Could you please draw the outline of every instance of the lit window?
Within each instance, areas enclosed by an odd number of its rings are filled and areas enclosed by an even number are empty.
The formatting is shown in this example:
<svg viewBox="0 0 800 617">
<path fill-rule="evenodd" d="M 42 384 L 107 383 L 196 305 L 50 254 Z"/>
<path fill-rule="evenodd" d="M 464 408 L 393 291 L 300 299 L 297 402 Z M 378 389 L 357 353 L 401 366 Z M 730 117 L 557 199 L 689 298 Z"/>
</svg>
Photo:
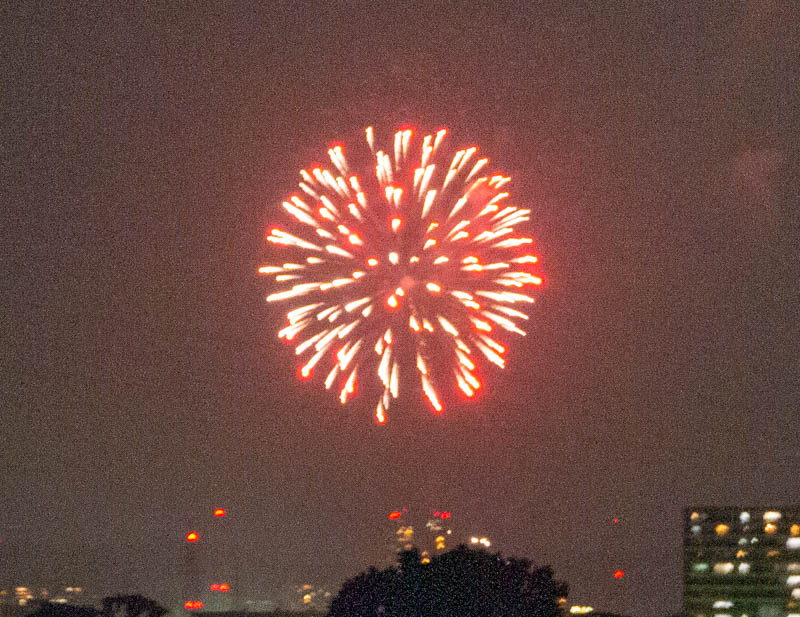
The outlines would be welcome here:
<svg viewBox="0 0 800 617">
<path fill-rule="evenodd" d="M 789 531 L 791 536 L 800 536 L 800 524 L 793 524 L 792 526 L 791 524 Z"/>
<path fill-rule="evenodd" d="M 698 572 L 703 572 L 708 571 L 709 567 L 708 563 L 696 563 L 692 565 L 692 570 Z"/>
<path fill-rule="evenodd" d="M 787 564 L 787 572 L 794 573 L 800 573 L 800 563 L 794 562 L 795 563 L 791 563 Z"/>
<path fill-rule="evenodd" d="M 690 516 L 690 520 L 695 521 L 700 519 L 700 514 L 697 512 L 692 512 Z"/>
<path fill-rule="evenodd" d="M 791 597 L 795 599 L 800 599 L 800 588 L 794 588 L 791 593 Z"/>
<path fill-rule="evenodd" d="M 791 537 L 787 539 L 786 545 L 788 549 L 793 549 L 791 550 L 800 549 L 800 537 Z"/>
<path fill-rule="evenodd" d="M 721 523 L 715 526 L 715 533 L 719 536 L 721 536 L 727 534 L 729 530 L 730 529 L 728 525 L 723 523 Z"/>
<path fill-rule="evenodd" d="M 693 525 L 691 528 L 691 532 L 694 534 L 696 534 L 700 533 L 701 529 L 701 526 L 697 525 Z"/>
<path fill-rule="evenodd" d="M 766 511 L 763 515 L 763 520 L 766 522 L 772 523 L 776 522 L 780 520 L 782 516 L 780 512 L 776 511 Z"/>
<path fill-rule="evenodd" d="M 791 587 L 800 586 L 800 575 L 791 575 L 787 577 L 786 584 Z"/>
<path fill-rule="evenodd" d="M 734 564 L 731 562 L 724 562 L 722 563 L 718 563 L 714 564 L 713 570 L 715 574 L 719 574 L 723 575 L 730 574 L 734 569 Z"/>
<path fill-rule="evenodd" d="M 745 512 L 741 512 L 739 517 L 741 524 L 745 524 L 749 522 L 751 518 L 749 512 L 743 511 Z"/>
<path fill-rule="evenodd" d="M 740 538 L 740 539 L 738 542 L 739 545 L 746 545 L 747 543 L 747 539 L 743 537 L 744 538 Z"/>
<path fill-rule="evenodd" d="M 750 571 L 750 564 L 745 562 L 743 562 L 739 564 L 738 569 L 738 573 L 742 575 L 747 575 Z"/>
<path fill-rule="evenodd" d="M 733 606 L 733 602 L 728 600 L 719 600 L 714 602 L 712 608 L 732 608 Z"/>
<path fill-rule="evenodd" d="M 764 532 L 768 534 L 774 534 L 777 530 L 777 526 L 773 523 L 766 523 L 764 527 Z"/>
<path fill-rule="evenodd" d="M 750 539 L 751 544 L 755 544 L 758 543 L 758 538 L 756 537 L 754 537 Z"/>
<path fill-rule="evenodd" d="M 736 554 L 736 558 L 739 559 L 743 558 L 743 557 L 747 556 L 748 552 L 748 551 L 741 549 L 739 549 Z"/>
</svg>

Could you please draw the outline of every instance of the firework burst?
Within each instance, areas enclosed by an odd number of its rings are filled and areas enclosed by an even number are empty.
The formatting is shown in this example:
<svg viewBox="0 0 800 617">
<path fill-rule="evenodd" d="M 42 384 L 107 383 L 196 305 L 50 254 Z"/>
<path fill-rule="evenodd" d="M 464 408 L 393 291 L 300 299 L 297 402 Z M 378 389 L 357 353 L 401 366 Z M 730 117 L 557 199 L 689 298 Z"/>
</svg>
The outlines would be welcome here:
<svg viewBox="0 0 800 617">
<path fill-rule="evenodd" d="M 259 273 L 274 277 L 277 289 L 267 297 L 267 302 L 291 302 L 287 325 L 278 332 L 280 338 L 295 345 L 296 354 L 303 359 L 299 375 L 308 379 L 316 369 L 324 372 L 324 388 L 336 388 L 343 405 L 355 394 L 358 381 L 375 375 L 382 389 L 375 412 L 377 423 L 384 423 L 389 405 L 408 384 L 417 382 L 435 412 L 443 411 L 443 388 L 454 386 L 469 398 L 482 386 L 478 376 L 479 365 L 486 362 L 505 368 L 506 337 L 526 334 L 519 326 L 529 318 L 525 311 L 535 300 L 521 288 L 542 283 L 532 271 L 538 258 L 526 252 L 533 239 L 516 233 L 515 226 L 529 220 L 530 210 L 508 204 L 508 176 L 488 173 L 489 159 L 479 157 L 475 146 L 444 155 L 446 129 L 422 138 L 419 149 L 412 149 L 412 130 L 397 131 L 390 151 L 377 149 L 373 129 L 368 127 L 365 136 L 373 156 L 363 176 L 349 166 L 342 145 L 328 149 L 332 168 L 317 166 L 300 172 L 299 191 L 281 204 L 292 219 L 291 232 L 275 227 L 270 230 L 266 239 L 290 252 L 289 262 L 261 267 Z"/>
</svg>

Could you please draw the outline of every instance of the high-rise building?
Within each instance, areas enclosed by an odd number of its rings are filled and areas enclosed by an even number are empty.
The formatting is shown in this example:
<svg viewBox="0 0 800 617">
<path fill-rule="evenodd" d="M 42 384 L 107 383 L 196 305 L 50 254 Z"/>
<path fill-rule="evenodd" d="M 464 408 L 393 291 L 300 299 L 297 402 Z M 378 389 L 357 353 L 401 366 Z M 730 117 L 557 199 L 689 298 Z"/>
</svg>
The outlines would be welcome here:
<svg viewBox="0 0 800 617">
<path fill-rule="evenodd" d="M 395 554 L 407 550 L 415 549 L 419 552 L 422 563 L 429 563 L 431 556 L 441 553 L 452 547 L 451 512 L 442 510 L 434 510 L 430 516 L 422 518 L 412 516 L 407 507 L 389 513 L 388 517 L 392 530 L 391 536 Z"/>
<path fill-rule="evenodd" d="M 686 509 L 684 519 L 684 606 L 687 617 L 800 617 L 800 506 L 786 508 L 772 507 L 697 507 Z"/>
<path fill-rule="evenodd" d="M 233 609 L 235 605 L 236 582 L 234 579 L 232 534 L 228 522 L 228 511 L 220 506 L 210 510 L 202 524 L 185 533 L 183 545 L 183 607 L 185 611 L 228 611 Z"/>
</svg>

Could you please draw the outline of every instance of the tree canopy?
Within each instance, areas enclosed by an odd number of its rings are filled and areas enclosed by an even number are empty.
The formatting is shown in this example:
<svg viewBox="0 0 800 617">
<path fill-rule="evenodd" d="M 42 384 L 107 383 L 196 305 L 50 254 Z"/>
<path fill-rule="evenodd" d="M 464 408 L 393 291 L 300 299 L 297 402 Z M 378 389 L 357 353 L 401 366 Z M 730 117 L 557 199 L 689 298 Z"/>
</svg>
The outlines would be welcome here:
<svg viewBox="0 0 800 617">
<path fill-rule="evenodd" d="M 381 570 L 373 568 L 345 582 L 330 606 L 328 617 L 558 617 L 563 614 L 558 604 L 558 598 L 567 596 L 567 585 L 554 579 L 552 570 L 548 567 L 534 568 L 529 560 L 504 557 L 500 554 L 461 547 L 435 557 L 427 564 L 421 564 L 418 553 L 414 550 L 400 554 L 397 566 Z"/>
</svg>

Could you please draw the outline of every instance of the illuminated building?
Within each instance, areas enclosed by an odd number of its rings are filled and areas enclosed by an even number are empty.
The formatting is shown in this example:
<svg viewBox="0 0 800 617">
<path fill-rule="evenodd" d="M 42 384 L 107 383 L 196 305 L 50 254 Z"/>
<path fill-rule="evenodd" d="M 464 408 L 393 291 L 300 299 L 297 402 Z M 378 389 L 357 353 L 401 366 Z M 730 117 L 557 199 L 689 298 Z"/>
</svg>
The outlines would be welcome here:
<svg viewBox="0 0 800 617">
<path fill-rule="evenodd" d="M 7 588 L 0 589 L 0 617 L 25 617 L 38 612 L 48 604 L 70 605 L 73 617 L 95 617 L 97 608 L 100 604 L 100 597 L 86 591 L 85 587 L 77 586 L 71 586 L 39 587 L 17 585 Z"/>
<path fill-rule="evenodd" d="M 293 608 L 301 610 L 327 610 L 328 607 L 334 596 L 332 592 L 324 588 L 309 584 L 305 584 L 296 588 L 295 594 L 291 604 Z"/>
<path fill-rule="evenodd" d="M 684 607 L 687 617 L 800 617 L 800 506 L 785 508 L 695 507 L 686 509 L 684 519 Z"/>
<path fill-rule="evenodd" d="M 389 513 L 388 517 L 392 530 L 392 543 L 395 555 L 402 551 L 415 549 L 419 551 L 422 563 L 429 563 L 432 555 L 442 553 L 452 547 L 451 513 L 447 511 L 434 510 L 423 525 L 417 525 L 406 507 Z"/>
</svg>

